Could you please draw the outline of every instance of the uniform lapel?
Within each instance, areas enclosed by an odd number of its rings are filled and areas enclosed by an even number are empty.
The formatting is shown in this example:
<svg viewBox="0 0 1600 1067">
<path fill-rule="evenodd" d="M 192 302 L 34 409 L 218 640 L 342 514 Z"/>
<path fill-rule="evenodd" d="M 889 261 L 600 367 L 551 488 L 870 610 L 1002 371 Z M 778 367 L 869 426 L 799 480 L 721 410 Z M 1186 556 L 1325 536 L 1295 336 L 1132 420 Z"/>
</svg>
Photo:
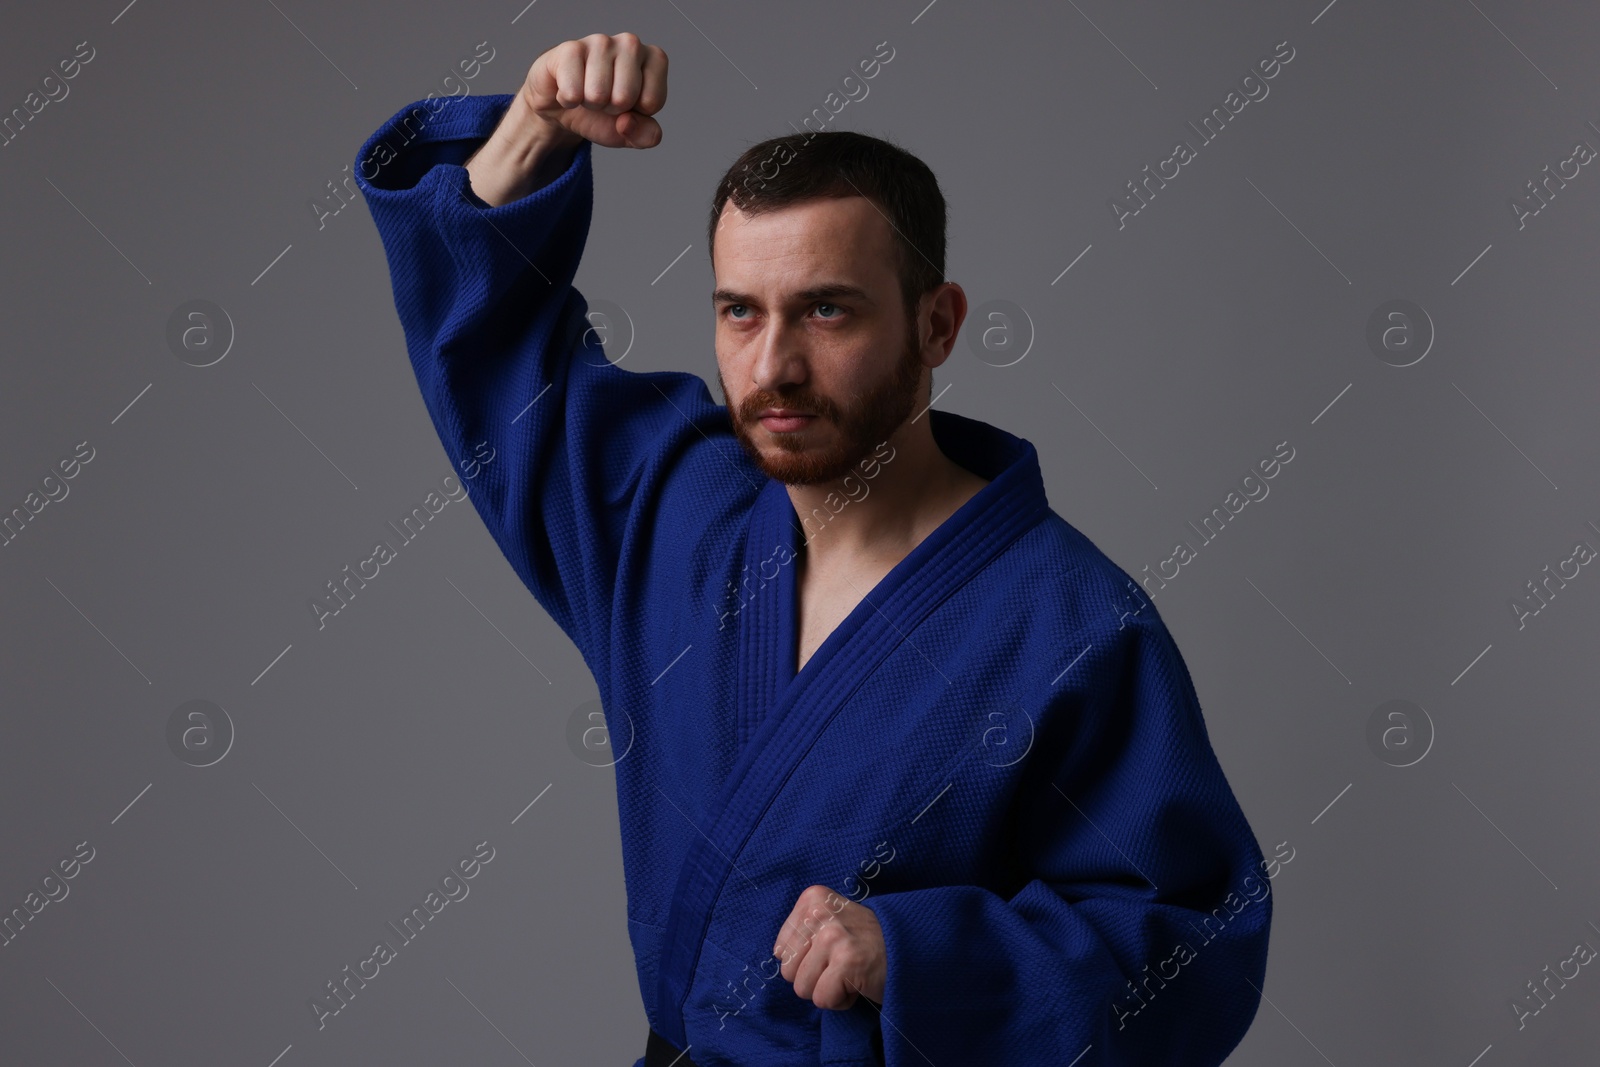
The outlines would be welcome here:
<svg viewBox="0 0 1600 1067">
<path fill-rule="evenodd" d="M 937 605 L 1049 512 L 1035 450 L 1029 442 L 972 419 L 936 410 L 928 412 L 936 441 L 949 458 L 991 481 L 884 577 L 824 641 L 797 675 L 795 553 L 800 541 L 800 527 L 784 486 L 772 480 L 756 498 L 743 554 L 742 607 L 739 614 L 738 725 L 742 744 L 731 772 L 705 811 L 709 822 L 693 840 L 677 877 L 659 960 L 656 1029 L 679 1048 L 686 1045 L 683 1010 L 718 896 L 739 854 L 776 793 L 784 786 L 808 749 L 853 692 Z M 782 917 L 773 915 L 774 934 Z"/>
<path fill-rule="evenodd" d="M 743 600 L 738 637 L 738 700 L 736 724 L 739 749 L 743 750 L 768 710 L 774 707 L 780 694 L 794 678 L 797 658 L 796 621 L 798 602 L 796 555 L 802 542 L 797 516 L 783 484 L 770 478 L 755 502 L 744 550 L 740 594 Z"/>
</svg>

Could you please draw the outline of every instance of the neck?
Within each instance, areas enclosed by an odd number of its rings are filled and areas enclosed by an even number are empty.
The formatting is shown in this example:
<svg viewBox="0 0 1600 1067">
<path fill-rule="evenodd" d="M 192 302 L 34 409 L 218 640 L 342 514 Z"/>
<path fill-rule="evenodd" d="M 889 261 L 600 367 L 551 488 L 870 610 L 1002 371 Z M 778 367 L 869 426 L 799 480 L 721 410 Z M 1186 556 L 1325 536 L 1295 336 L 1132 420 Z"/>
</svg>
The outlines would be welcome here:
<svg viewBox="0 0 1600 1067">
<path fill-rule="evenodd" d="M 889 447 L 872 454 L 848 475 L 829 483 L 785 487 L 802 525 L 804 552 L 810 562 L 824 566 L 863 558 L 901 559 L 985 484 L 985 480 L 950 460 L 939 448 L 931 432 L 931 413 L 925 411 L 916 421 L 903 424 L 888 441 Z"/>
</svg>

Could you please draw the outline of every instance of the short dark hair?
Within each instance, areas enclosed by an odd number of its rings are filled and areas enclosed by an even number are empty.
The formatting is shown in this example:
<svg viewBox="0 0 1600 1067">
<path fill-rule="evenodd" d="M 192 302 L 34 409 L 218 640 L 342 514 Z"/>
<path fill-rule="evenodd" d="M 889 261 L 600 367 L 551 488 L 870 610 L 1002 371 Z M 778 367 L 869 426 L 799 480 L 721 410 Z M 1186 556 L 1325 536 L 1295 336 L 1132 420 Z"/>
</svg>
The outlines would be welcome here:
<svg viewBox="0 0 1600 1067">
<path fill-rule="evenodd" d="M 730 167 L 718 185 L 711 205 L 707 246 L 713 250 L 718 221 L 729 200 L 743 213 L 754 214 L 817 198 L 863 196 L 877 206 L 889 222 L 898 252 L 902 297 L 909 317 L 923 295 L 944 282 L 947 216 L 945 200 L 932 170 L 916 156 L 885 140 L 848 130 L 790 134 L 765 140 L 747 149 Z"/>
</svg>

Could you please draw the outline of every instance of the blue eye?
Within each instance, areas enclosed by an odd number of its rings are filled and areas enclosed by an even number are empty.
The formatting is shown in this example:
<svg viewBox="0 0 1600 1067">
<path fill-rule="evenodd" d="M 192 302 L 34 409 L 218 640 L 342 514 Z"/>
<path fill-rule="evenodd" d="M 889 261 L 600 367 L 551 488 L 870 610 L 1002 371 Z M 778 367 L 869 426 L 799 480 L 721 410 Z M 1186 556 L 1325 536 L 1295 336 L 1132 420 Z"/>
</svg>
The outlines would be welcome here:
<svg viewBox="0 0 1600 1067">
<path fill-rule="evenodd" d="M 827 303 L 817 305 L 819 314 L 825 308 L 832 309 L 837 312 L 841 312 L 843 310 L 836 305 L 834 305 Z M 822 315 L 819 317 L 827 318 L 838 317 L 837 315 Z"/>
<path fill-rule="evenodd" d="M 740 316 L 735 314 L 736 311 L 743 311 L 748 310 L 747 305 L 737 304 L 731 304 L 726 310 L 730 317 L 739 318 Z"/>
</svg>

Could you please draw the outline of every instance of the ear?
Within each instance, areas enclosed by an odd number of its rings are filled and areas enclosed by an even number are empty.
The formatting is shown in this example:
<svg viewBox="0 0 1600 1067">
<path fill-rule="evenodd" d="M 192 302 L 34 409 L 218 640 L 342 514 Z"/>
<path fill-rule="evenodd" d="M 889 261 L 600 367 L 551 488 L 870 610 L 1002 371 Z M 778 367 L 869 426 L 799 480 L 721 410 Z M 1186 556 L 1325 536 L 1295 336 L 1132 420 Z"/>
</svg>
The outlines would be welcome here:
<svg viewBox="0 0 1600 1067">
<path fill-rule="evenodd" d="M 948 359 L 967 313 L 968 305 L 964 291 L 958 283 L 944 282 L 923 297 L 919 305 L 918 322 L 926 337 L 924 345 L 924 359 L 930 367 L 938 367 Z"/>
</svg>

